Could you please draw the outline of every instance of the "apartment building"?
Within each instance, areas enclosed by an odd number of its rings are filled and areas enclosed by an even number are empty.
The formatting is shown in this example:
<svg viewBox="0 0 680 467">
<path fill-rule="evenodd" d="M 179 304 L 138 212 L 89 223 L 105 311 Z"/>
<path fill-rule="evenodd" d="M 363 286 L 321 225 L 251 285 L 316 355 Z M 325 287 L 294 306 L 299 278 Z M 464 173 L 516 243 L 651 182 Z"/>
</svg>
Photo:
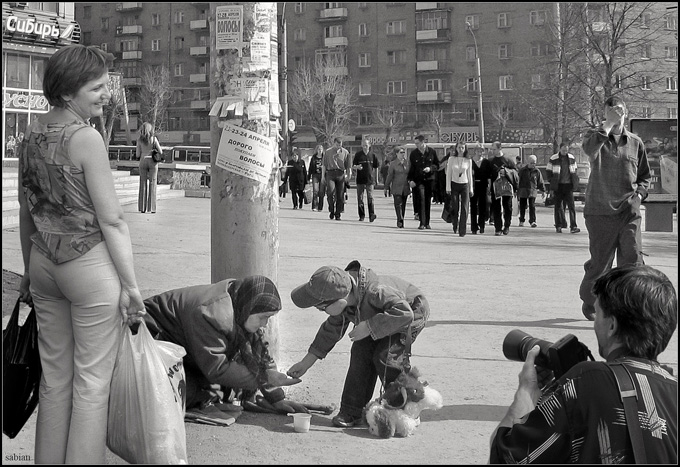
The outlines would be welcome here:
<svg viewBox="0 0 680 467">
<path fill-rule="evenodd" d="M 364 136 L 379 144 L 385 140 L 385 125 L 376 118 L 387 110 L 398 113 L 403 120 L 399 134 L 391 136 L 392 142 L 409 141 L 418 133 L 426 134 L 431 141 L 479 140 L 479 82 L 476 63 L 479 56 L 486 142 L 499 139 L 510 142 L 549 142 L 543 111 L 536 102 L 547 101 L 546 95 L 555 89 L 557 55 L 554 22 L 559 13 L 559 3 L 450 3 L 428 2 L 342 3 L 287 3 L 284 15 L 287 26 L 289 77 L 303 62 L 330 63 L 335 72 L 346 75 L 356 89 L 357 110 L 352 122 L 352 134 L 357 140 Z M 628 54 L 628 61 L 635 70 L 616 68 L 615 87 L 622 88 L 629 79 L 631 116 L 654 118 L 677 118 L 677 10 L 671 9 L 672 2 L 656 5 L 635 23 L 635 31 L 644 31 L 646 21 L 659 20 L 663 22 L 653 35 L 635 35 L 626 51 L 625 42 L 617 48 L 617 54 Z M 606 36 L 607 26 L 605 3 L 589 5 L 588 20 Z M 295 115 L 291 102 L 291 115 L 299 128 L 297 140 L 301 145 L 313 144 L 313 135 L 305 129 L 305 115 Z M 585 69 L 597 67 L 596 61 L 584 56 L 580 58 Z M 580 102 L 583 113 L 588 114 L 588 97 Z"/>
<path fill-rule="evenodd" d="M 124 85 L 127 91 L 128 109 L 130 116 L 130 129 L 134 131 L 141 125 L 143 108 L 140 94 L 145 68 L 166 66 L 169 72 L 172 97 L 165 116 L 160 125 L 163 135 L 163 144 L 209 145 L 210 141 L 210 90 L 209 86 L 210 66 L 210 2 L 175 3 L 104 2 L 100 3 L 75 3 L 75 16 L 82 29 L 82 44 L 87 45 L 96 45 L 115 56 L 113 70 L 122 73 Z M 124 131 L 117 122 L 112 142 L 125 142 Z"/>
</svg>

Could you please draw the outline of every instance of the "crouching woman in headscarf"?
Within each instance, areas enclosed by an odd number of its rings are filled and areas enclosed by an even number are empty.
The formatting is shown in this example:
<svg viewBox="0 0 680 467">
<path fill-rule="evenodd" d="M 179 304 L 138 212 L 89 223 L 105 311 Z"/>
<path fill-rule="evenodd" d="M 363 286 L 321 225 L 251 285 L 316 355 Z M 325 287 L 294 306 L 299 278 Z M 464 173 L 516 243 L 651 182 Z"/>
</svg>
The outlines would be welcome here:
<svg viewBox="0 0 680 467">
<path fill-rule="evenodd" d="M 264 339 L 264 328 L 270 318 L 278 313 L 281 308 L 281 300 L 275 284 L 265 276 L 251 276 L 243 279 L 227 279 L 214 284 L 193 286 L 171 290 L 148 298 L 144 302 L 147 313 L 144 318 L 150 333 L 155 339 L 174 343 L 185 348 L 184 366 L 186 375 L 186 409 L 204 409 L 209 405 L 224 402 L 214 386 L 220 385 L 224 400 L 229 397 L 232 389 L 245 401 L 252 401 L 258 388 L 263 396 L 256 399 L 260 406 L 282 412 L 308 412 L 303 405 L 285 399 L 285 393 L 281 387 L 299 383 L 301 379 L 291 378 L 277 370 L 276 365 L 268 350 L 268 344 Z"/>
</svg>

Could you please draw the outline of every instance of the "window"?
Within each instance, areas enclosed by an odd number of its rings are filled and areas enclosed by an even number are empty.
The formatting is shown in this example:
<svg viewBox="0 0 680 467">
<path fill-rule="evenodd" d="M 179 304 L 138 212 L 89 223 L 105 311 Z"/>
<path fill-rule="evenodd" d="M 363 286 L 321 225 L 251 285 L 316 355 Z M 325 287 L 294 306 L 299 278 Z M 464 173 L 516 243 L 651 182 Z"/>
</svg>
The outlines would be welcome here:
<svg viewBox="0 0 680 467">
<path fill-rule="evenodd" d="M 506 120 L 510 121 L 514 120 L 514 106 L 502 106 L 501 111 L 502 117 Z"/>
<path fill-rule="evenodd" d="M 199 39 L 199 45 L 202 46 L 208 46 L 209 44 L 209 36 L 200 36 Z"/>
<path fill-rule="evenodd" d="M 153 39 L 151 42 L 151 51 L 160 51 L 160 39 Z"/>
<path fill-rule="evenodd" d="M 92 11 L 92 7 L 90 6 L 84 6 L 83 11 L 83 15 L 84 19 L 90 19 L 91 17 Z"/>
<path fill-rule="evenodd" d="M 668 110 L 668 118 L 675 119 L 677 119 L 677 107 L 669 107 Z"/>
<path fill-rule="evenodd" d="M 108 52 L 108 45 L 107 43 L 103 43 L 100 45 L 100 49 L 105 52 Z"/>
<path fill-rule="evenodd" d="M 359 88 L 358 92 L 360 96 L 366 96 L 371 95 L 371 83 L 359 83 Z"/>
<path fill-rule="evenodd" d="M 296 14 L 300 14 L 304 13 L 305 7 L 305 3 L 294 3 L 294 11 Z"/>
<path fill-rule="evenodd" d="M 83 45 L 87 45 L 91 44 L 92 40 L 92 35 L 91 31 L 85 31 L 87 32 L 83 32 L 82 41 Z"/>
<path fill-rule="evenodd" d="M 651 44 L 646 44 L 641 46 L 641 58 L 646 59 L 651 59 L 652 55 L 651 48 Z"/>
<path fill-rule="evenodd" d="M 508 13 L 500 13 L 498 14 L 497 23 L 497 27 L 500 28 L 506 28 L 510 27 L 510 19 Z"/>
<path fill-rule="evenodd" d="M 401 20 L 397 21 L 390 21 L 386 23 L 386 35 L 397 35 L 405 33 L 405 21 Z"/>
<path fill-rule="evenodd" d="M 176 24 L 180 24 L 184 22 L 184 12 L 182 11 L 176 11 L 174 15 L 174 23 Z"/>
<path fill-rule="evenodd" d="M 677 77 L 670 77 L 666 78 L 666 90 L 669 91 L 677 91 Z"/>
<path fill-rule="evenodd" d="M 535 10 L 530 12 L 530 24 L 535 26 L 539 26 L 544 24 L 546 20 L 547 16 L 547 12 L 544 10 Z"/>
<path fill-rule="evenodd" d="M 416 16 L 416 30 L 430 30 L 447 29 L 449 28 L 448 19 L 449 11 L 425 11 Z"/>
<path fill-rule="evenodd" d="M 347 55 L 345 49 L 331 48 L 329 49 L 322 49 L 316 50 L 315 57 L 315 62 L 317 66 L 328 67 L 347 67 Z"/>
<path fill-rule="evenodd" d="M 498 48 L 498 55 L 499 59 L 508 59 L 510 56 L 510 44 L 500 44 Z"/>
<path fill-rule="evenodd" d="M 643 13 L 638 19 L 639 22 L 641 27 L 643 27 L 647 28 L 650 26 L 651 22 L 651 13 L 646 12 L 648 13 Z"/>
<path fill-rule="evenodd" d="M 666 59 L 677 60 L 677 46 L 665 46 L 664 49 L 665 53 L 665 57 Z"/>
<path fill-rule="evenodd" d="M 406 63 L 406 52 L 403 50 L 396 51 L 387 51 L 387 64 L 402 64 Z"/>
<path fill-rule="evenodd" d="M 368 3 L 366 2 L 359 2 L 358 4 L 358 8 L 363 9 L 369 8 L 368 7 Z"/>
<path fill-rule="evenodd" d="M 306 39 L 306 29 L 299 28 L 294 31 L 294 40 L 297 41 L 305 41 Z"/>
<path fill-rule="evenodd" d="M 7 83 L 7 87 L 24 88 L 24 89 L 28 88 L 29 82 L 30 61 L 28 56 L 21 56 L 17 54 L 7 53 L 7 60 L 5 70 Z"/>
<path fill-rule="evenodd" d="M 326 2 L 328 3 L 324 3 L 325 7 L 325 9 L 334 9 L 342 7 L 340 2 Z"/>
<path fill-rule="evenodd" d="M 650 107 L 642 107 L 641 110 L 641 118 L 651 118 L 652 113 Z"/>
<path fill-rule="evenodd" d="M 326 38 L 343 37 L 342 29 L 342 25 L 335 25 L 333 26 L 328 26 L 324 28 Z"/>
<path fill-rule="evenodd" d="M 467 108 L 466 111 L 467 120 L 470 121 L 478 121 L 479 119 L 479 109 L 477 108 Z"/>
<path fill-rule="evenodd" d="M 477 79 L 474 77 L 468 77 L 467 80 L 467 91 L 470 92 L 476 92 L 477 90 Z"/>
<path fill-rule="evenodd" d="M 510 75 L 501 75 L 503 76 L 499 76 L 499 90 L 512 90 L 513 88 L 512 76 Z"/>
<path fill-rule="evenodd" d="M 467 46 L 466 49 L 466 60 L 468 61 L 472 61 L 476 60 L 476 50 L 475 46 Z"/>
<path fill-rule="evenodd" d="M 544 89 L 546 86 L 545 80 L 542 74 L 532 74 L 531 79 L 531 88 L 534 89 Z"/>
<path fill-rule="evenodd" d="M 621 75 L 615 75 L 614 78 L 614 88 L 621 89 L 622 89 L 624 84 L 623 81 L 623 76 Z"/>
<path fill-rule="evenodd" d="M 176 63 L 174 67 L 174 75 L 177 76 L 182 76 L 183 74 L 183 63 Z"/>
<path fill-rule="evenodd" d="M 368 24 L 366 23 L 361 23 L 363 24 L 359 24 L 359 37 L 365 37 L 369 36 Z"/>
<path fill-rule="evenodd" d="M 370 67 L 370 53 L 359 53 L 359 67 Z"/>
<path fill-rule="evenodd" d="M 442 84 L 441 79 L 429 79 L 427 80 L 426 81 L 426 91 L 440 91 L 442 88 Z"/>
<path fill-rule="evenodd" d="M 437 47 L 435 48 L 430 47 L 426 48 L 418 48 L 416 51 L 417 61 L 446 61 L 448 58 L 448 49 L 445 47 Z"/>
<path fill-rule="evenodd" d="M 387 81 L 387 94 L 393 95 L 396 94 L 406 94 L 406 81 Z"/>
<path fill-rule="evenodd" d="M 673 30 L 677 30 L 677 16 L 667 15 L 665 18 L 665 28 L 668 29 Z"/>
<path fill-rule="evenodd" d="M 159 26 L 161 22 L 161 18 L 160 14 L 156 13 L 152 13 L 151 20 L 151 25 L 154 26 Z"/>
<path fill-rule="evenodd" d="M 370 125 L 373 123 L 372 120 L 372 112 L 370 111 L 360 111 L 359 114 L 359 125 Z"/>
<path fill-rule="evenodd" d="M 178 102 L 184 100 L 184 90 L 175 90 L 174 93 L 174 98 L 175 102 Z"/>
<path fill-rule="evenodd" d="M 531 46 L 530 50 L 530 54 L 532 57 L 543 56 L 547 55 L 549 45 L 544 43 L 532 43 Z"/>
<path fill-rule="evenodd" d="M 137 40 L 122 40 L 120 43 L 120 51 L 126 52 L 129 51 L 135 51 L 139 50 L 138 43 L 137 45 Z"/>
<path fill-rule="evenodd" d="M 184 38 L 182 37 L 175 37 L 175 50 L 183 50 L 184 42 Z"/>
<path fill-rule="evenodd" d="M 466 27 L 467 27 L 468 23 L 472 29 L 474 30 L 479 29 L 479 15 L 469 15 L 465 17 Z"/>
<path fill-rule="evenodd" d="M 182 117 L 173 116 L 168 118 L 168 130 L 172 131 L 183 130 L 183 121 Z"/>
<path fill-rule="evenodd" d="M 101 18 L 101 29 L 105 31 L 109 29 L 109 19 L 108 17 L 106 18 Z"/>
<path fill-rule="evenodd" d="M 650 77 L 648 76 L 642 76 L 641 79 L 641 88 L 644 90 L 651 90 L 650 83 Z"/>
<path fill-rule="evenodd" d="M 203 62 L 198 64 L 198 73 L 203 74 L 208 72 L 209 67 L 209 63 L 205 62 Z"/>
</svg>

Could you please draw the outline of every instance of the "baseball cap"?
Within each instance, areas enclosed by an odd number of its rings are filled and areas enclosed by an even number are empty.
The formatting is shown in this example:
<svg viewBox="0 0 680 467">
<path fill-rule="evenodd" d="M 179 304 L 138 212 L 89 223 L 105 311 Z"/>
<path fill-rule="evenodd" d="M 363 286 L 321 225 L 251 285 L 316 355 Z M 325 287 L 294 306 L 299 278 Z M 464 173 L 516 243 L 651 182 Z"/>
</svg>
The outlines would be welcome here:
<svg viewBox="0 0 680 467">
<path fill-rule="evenodd" d="M 311 277 L 308 282 L 295 288 L 291 293 L 291 298 L 295 305 L 301 308 L 308 308 L 328 301 L 341 299 L 347 296 L 351 290 L 352 284 L 349 273 L 335 266 L 321 266 Z"/>
</svg>

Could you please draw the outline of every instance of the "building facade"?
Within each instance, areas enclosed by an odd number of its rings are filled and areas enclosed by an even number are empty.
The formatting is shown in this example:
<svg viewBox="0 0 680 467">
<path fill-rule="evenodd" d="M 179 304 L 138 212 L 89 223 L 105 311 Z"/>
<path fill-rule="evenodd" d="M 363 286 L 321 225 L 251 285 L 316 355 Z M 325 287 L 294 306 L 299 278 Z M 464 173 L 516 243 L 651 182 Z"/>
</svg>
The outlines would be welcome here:
<svg viewBox="0 0 680 467">
<path fill-rule="evenodd" d="M 485 138 L 486 142 L 501 139 L 508 142 L 550 142 L 554 132 L 546 123 L 547 113 L 553 110 L 560 57 L 566 63 L 554 25 L 559 23 L 561 13 L 566 33 L 571 30 L 571 44 L 562 41 L 567 52 L 583 39 L 576 31 L 577 24 L 569 25 L 559 3 L 463 3 L 417 2 L 355 3 L 329 2 L 325 3 L 288 3 L 284 14 L 287 27 L 287 42 L 289 87 L 296 68 L 307 62 L 330 64 L 335 73 L 345 74 L 355 87 L 357 109 L 352 121 L 350 138 L 366 137 L 379 144 L 384 142 L 387 131 L 383 115 L 400 115 L 399 131 L 391 136 L 389 143 L 410 142 L 416 134 L 423 133 L 432 141 L 451 142 L 459 140 L 478 141 L 480 114 L 478 99 L 480 88 L 476 64 L 480 60 Z M 649 4 L 644 14 L 629 10 L 626 17 L 635 24 L 619 37 L 607 38 L 607 23 L 615 24 L 617 8 L 605 3 L 588 4 L 587 21 L 591 22 L 589 41 L 596 42 L 618 39 L 615 52 L 629 55 L 624 67 L 622 59 L 611 65 L 615 86 L 623 87 L 624 75 L 628 81 L 625 96 L 630 102 L 631 117 L 677 118 L 677 12 L 671 3 Z M 314 137 L 306 128 L 305 115 L 296 115 L 294 103 L 290 103 L 289 115 L 297 122 L 297 142 L 302 146 L 314 144 Z M 574 72 L 598 68 L 597 59 L 584 54 L 570 58 Z M 582 89 L 583 99 L 564 112 L 589 114 L 597 111 L 587 108 L 593 96 Z M 591 93 L 601 91 L 594 82 Z"/>
<path fill-rule="evenodd" d="M 18 145 L 23 139 L 29 125 L 39 115 L 49 111 L 48 101 L 43 97 L 42 84 L 45 65 L 50 56 L 61 47 L 80 42 L 80 26 L 74 20 L 74 3 L 48 2 L 3 2 L 2 7 L 3 30 L 2 35 L 2 68 L 3 104 L 2 109 L 3 131 L 2 160 L 7 161 L 16 160 Z"/>
</svg>

